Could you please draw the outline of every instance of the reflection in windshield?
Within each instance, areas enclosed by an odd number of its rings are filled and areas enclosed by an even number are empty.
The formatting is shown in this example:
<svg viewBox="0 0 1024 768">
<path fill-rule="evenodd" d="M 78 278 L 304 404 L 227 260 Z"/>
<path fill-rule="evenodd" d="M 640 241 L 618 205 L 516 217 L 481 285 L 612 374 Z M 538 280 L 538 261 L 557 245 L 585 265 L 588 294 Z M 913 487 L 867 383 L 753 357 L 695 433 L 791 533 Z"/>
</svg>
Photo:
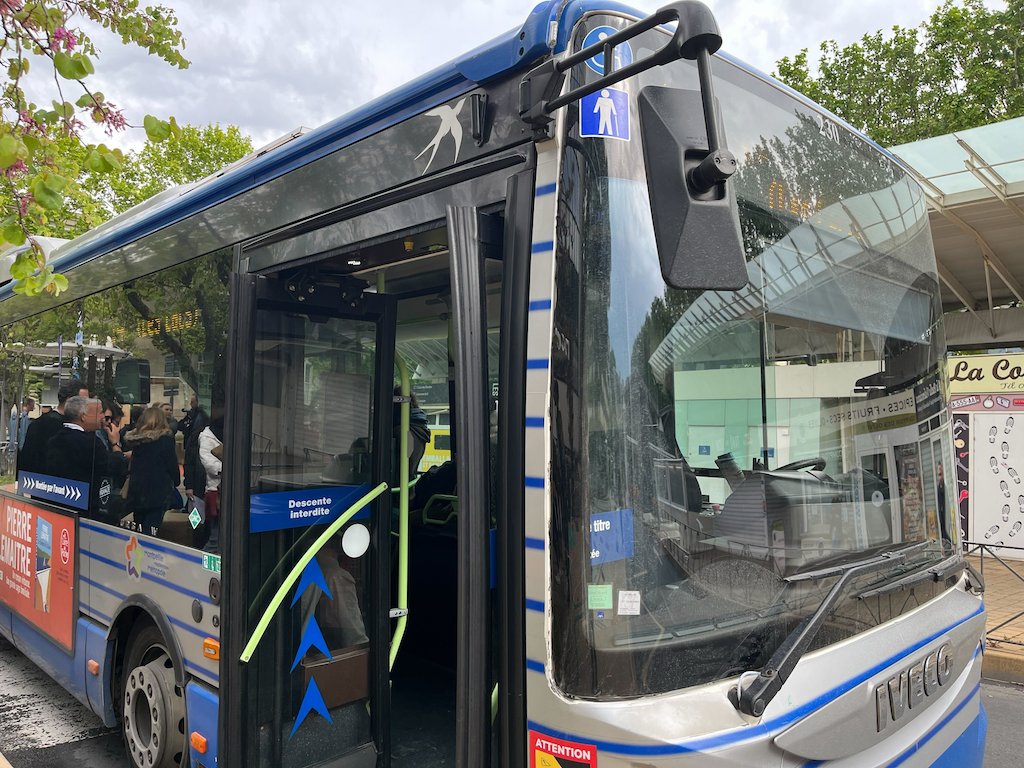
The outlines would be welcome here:
<svg viewBox="0 0 1024 768">
<path fill-rule="evenodd" d="M 588 697 L 641 695 L 727 677 L 762 665 L 801 618 L 816 609 L 836 577 L 793 578 L 803 573 L 859 560 L 918 541 L 927 544 L 894 573 L 868 573 L 850 589 L 852 595 L 942 557 L 943 541 L 951 538 L 942 466 L 949 451 L 938 364 L 943 343 L 930 237 L 919 191 L 885 160 L 846 135 L 823 146 L 817 119 L 769 88 L 723 65 L 716 71 L 730 145 L 745 148 L 736 183 L 750 284 L 738 292 L 669 290 L 661 277 L 639 144 L 589 139 L 573 143 L 563 157 L 555 322 L 552 405 L 553 441 L 553 563 L 570 563 L 556 575 L 569 602 L 553 612 L 556 678 L 565 693 Z M 900 597 L 842 600 L 815 642 L 820 646 L 865 630 L 928 600 L 944 587 L 927 581 Z M 772 114 L 753 125 L 736 118 L 753 110 Z M 660 85 L 670 79 L 663 68 L 645 76 Z M 787 126 L 771 137 L 757 133 L 767 124 Z M 691 77 L 688 64 L 679 63 L 680 81 Z"/>
</svg>

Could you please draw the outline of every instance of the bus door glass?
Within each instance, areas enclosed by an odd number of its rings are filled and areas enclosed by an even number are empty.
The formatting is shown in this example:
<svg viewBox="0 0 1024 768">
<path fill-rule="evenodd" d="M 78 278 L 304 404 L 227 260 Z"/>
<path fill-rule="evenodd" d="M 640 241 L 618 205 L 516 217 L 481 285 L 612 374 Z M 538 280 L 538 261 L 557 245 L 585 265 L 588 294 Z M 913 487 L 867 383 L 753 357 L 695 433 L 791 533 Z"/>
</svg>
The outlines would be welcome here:
<svg viewBox="0 0 1024 768">
<path fill-rule="evenodd" d="M 251 398 L 247 521 L 239 597 L 245 605 L 242 726 L 248 766 L 313 766 L 328 760 L 336 766 L 375 765 L 383 748 L 387 701 L 387 561 L 379 556 L 390 530 L 390 491 L 381 484 L 388 479 L 394 328 L 391 299 L 362 291 L 362 285 L 325 287 L 321 281 L 312 292 L 302 280 L 263 280 L 260 292 L 276 298 L 256 304 L 251 382 L 238 382 L 240 396 Z M 312 299 L 304 303 L 288 296 L 303 292 Z M 374 491 L 378 494 L 368 503 L 359 502 Z"/>
</svg>

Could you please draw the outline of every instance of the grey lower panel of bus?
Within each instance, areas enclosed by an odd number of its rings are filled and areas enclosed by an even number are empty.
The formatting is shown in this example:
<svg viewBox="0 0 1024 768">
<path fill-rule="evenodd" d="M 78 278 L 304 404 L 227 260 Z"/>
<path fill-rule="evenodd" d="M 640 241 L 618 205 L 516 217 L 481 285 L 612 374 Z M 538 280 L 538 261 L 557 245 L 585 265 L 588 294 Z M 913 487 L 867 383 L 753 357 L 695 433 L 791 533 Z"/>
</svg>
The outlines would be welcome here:
<svg viewBox="0 0 1024 768">
<path fill-rule="evenodd" d="M 109 625 L 123 603 L 133 596 L 146 596 L 161 608 L 171 627 L 185 666 L 184 671 L 214 686 L 219 684 L 219 663 L 203 656 L 203 639 L 219 640 L 220 607 L 211 596 L 211 591 L 219 594 L 219 573 L 204 568 L 203 553 L 194 549 L 82 518 L 79 524 L 80 556 L 80 611 L 104 625 Z"/>
</svg>

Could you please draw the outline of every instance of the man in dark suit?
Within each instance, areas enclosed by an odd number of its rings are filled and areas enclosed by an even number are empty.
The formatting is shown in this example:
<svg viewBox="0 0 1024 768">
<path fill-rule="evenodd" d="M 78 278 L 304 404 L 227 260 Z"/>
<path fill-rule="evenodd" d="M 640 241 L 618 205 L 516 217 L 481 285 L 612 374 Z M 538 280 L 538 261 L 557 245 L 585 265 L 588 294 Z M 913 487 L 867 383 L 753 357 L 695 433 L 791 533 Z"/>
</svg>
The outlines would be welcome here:
<svg viewBox="0 0 1024 768">
<path fill-rule="evenodd" d="M 46 451 L 49 440 L 59 432 L 64 420 L 65 402 L 73 396 L 89 397 L 88 389 L 77 379 L 70 379 L 62 384 L 58 392 L 58 407 L 30 422 L 26 434 L 23 446 L 19 449 L 17 457 L 17 470 L 38 473 L 46 473 Z"/>
<path fill-rule="evenodd" d="M 111 518 L 112 502 L 115 496 L 116 479 L 123 477 L 127 470 L 127 460 L 121 449 L 119 432 L 116 425 L 104 419 L 101 400 L 79 396 L 68 398 L 65 405 L 65 420 L 62 428 L 47 442 L 46 459 L 46 474 L 56 477 L 70 479 L 89 484 L 89 516 L 104 520 Z M 109 448 L 98 438 L 97 431 L 101 429 L 106 431 L 109 443 Z"/>
</svg>

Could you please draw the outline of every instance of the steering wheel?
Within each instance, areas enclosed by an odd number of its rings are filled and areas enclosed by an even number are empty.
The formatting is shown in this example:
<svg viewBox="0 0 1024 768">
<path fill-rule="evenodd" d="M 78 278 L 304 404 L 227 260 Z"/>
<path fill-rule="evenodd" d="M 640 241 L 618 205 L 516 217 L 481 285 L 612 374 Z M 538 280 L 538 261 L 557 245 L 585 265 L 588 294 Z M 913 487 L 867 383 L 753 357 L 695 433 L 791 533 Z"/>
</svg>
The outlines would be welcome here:
<svg viewBox="0 0 1024 768">
<path fill-rule="evenodd" d="M 816 471 L 823 471 L 826 465 L 826 459 L 819 457 L 814 457 L 800 460 L 778 467 L 775 471 L 793 471 L 810 468 Z"/>
</svg>

